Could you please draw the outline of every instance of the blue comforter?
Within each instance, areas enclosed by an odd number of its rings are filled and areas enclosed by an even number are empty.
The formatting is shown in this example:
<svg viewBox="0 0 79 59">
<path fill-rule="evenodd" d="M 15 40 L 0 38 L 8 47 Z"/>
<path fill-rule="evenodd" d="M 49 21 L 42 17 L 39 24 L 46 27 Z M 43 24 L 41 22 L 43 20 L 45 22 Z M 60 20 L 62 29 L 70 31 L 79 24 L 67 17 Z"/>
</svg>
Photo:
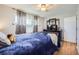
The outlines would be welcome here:
<svg viewBox="0 0 79 59">
<path fill-rule="evenodd" d="M 3 55 L 45 55 L 52 54 L 58 49 L 57 46 L 54 45 L 51 40 L 50 36 L 47 35 L 43 33 L 35 33 L 31 34 L 21 34 L 16 36 L 16 42 L 9 46 L 4 48 L 0 49 L 0 54 Z"/>
</svg>

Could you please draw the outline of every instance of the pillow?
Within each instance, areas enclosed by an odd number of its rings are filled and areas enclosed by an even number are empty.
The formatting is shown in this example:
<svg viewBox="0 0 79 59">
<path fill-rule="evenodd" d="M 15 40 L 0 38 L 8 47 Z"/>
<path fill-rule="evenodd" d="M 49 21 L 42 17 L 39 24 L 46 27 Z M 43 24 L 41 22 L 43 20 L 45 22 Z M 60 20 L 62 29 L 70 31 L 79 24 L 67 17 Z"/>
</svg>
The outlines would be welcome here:
<svg viewBox="0 0 79 59">
<path fill-rule="evenodd" d="M 58 39 L 56 34 L 52 33 L 48 33 L 48 34 L 51 38 L 52 42 L 53 43 L 57 46 Z"/>
<path fill-rule="evenodd" d="M 6 43 L 7 45 L 11 45 L 11 42 L 10 41 L 4 33 L 0 32 L 0 41 Z"/>
<path fill-rule="evenodd" d="M 16 41 L 16 37 L 12 34 L 7 34 L 7 38 L 9 39 L 11 43 L 14 43 Z"/>
</svg>

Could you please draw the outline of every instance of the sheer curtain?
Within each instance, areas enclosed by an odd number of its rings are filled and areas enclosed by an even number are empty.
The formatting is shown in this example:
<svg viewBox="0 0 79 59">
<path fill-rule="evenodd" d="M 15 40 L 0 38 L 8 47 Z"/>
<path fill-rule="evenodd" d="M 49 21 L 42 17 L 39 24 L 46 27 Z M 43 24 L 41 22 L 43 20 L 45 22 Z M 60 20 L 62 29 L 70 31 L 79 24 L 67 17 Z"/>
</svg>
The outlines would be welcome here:
<svg viewBox="0 0 79 59">
<path fill-rule="evenodd" d="M 16 34 L 19 34 L 26 33 L 26 13 L 25 13 L 21 11 L 17 10 L 17 19 L 16 30 Z"/>
<path fill-rule="evenodd" d="M 39 32 L 43 31 L 45 24 L 44 26 L 45 23 L 43 22 L 45 22 L 43 17 L 35 16 L 36 15 L 27 14 L 27 15 L 26 28 L 26 32 L 28 33 Z"/>
<path fill-rule="evenodd" d="M 26 27 L 26 33 L 32 33 L 37 31 L 37 24 L 35 23 L 37 23 L 36 19 L 37 21 L 37 17 L 31 14 L 27 14 Z"/>
</svg>

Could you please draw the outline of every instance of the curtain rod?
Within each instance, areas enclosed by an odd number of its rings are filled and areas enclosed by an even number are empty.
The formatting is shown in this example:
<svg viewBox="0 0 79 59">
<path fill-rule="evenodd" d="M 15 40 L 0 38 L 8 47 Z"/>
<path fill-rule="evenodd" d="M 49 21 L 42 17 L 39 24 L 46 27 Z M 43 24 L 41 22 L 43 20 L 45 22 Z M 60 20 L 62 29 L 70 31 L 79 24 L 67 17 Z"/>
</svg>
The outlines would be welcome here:
<svg viewBox="0 0 79 59">
<path fill-rule="evenodd" d="M 21 10 L 14 8 L 11 9 L 18 11 L 21 11 L 25 13 L 28 13 Z"/>
<path fill-rule="evenodd" d="M 24 13 L 33 15 L 38 17 L 42 17 L 40 16 L 29 13 L 25 12 L 22 10 L 14 8 L 12 8 L 13 10 L 20 11 L 24 12 Z M 42 18 L 44 18 L 43 16 Z"/>
</svg>

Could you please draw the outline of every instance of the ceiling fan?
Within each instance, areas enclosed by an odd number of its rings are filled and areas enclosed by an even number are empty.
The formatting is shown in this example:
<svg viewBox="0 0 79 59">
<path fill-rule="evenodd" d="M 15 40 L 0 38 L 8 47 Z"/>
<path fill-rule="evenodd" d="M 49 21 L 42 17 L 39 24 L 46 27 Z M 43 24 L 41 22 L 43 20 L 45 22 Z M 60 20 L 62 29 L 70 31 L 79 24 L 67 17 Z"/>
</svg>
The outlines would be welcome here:
<svg viewBox="0 0 79 59">
<path fill-rule="evenodd" d="M 39 4 L 38 7 L 39 7 L 41 11 L 47 11 L 53 7 L 53 4 Z"/>
</svg>

